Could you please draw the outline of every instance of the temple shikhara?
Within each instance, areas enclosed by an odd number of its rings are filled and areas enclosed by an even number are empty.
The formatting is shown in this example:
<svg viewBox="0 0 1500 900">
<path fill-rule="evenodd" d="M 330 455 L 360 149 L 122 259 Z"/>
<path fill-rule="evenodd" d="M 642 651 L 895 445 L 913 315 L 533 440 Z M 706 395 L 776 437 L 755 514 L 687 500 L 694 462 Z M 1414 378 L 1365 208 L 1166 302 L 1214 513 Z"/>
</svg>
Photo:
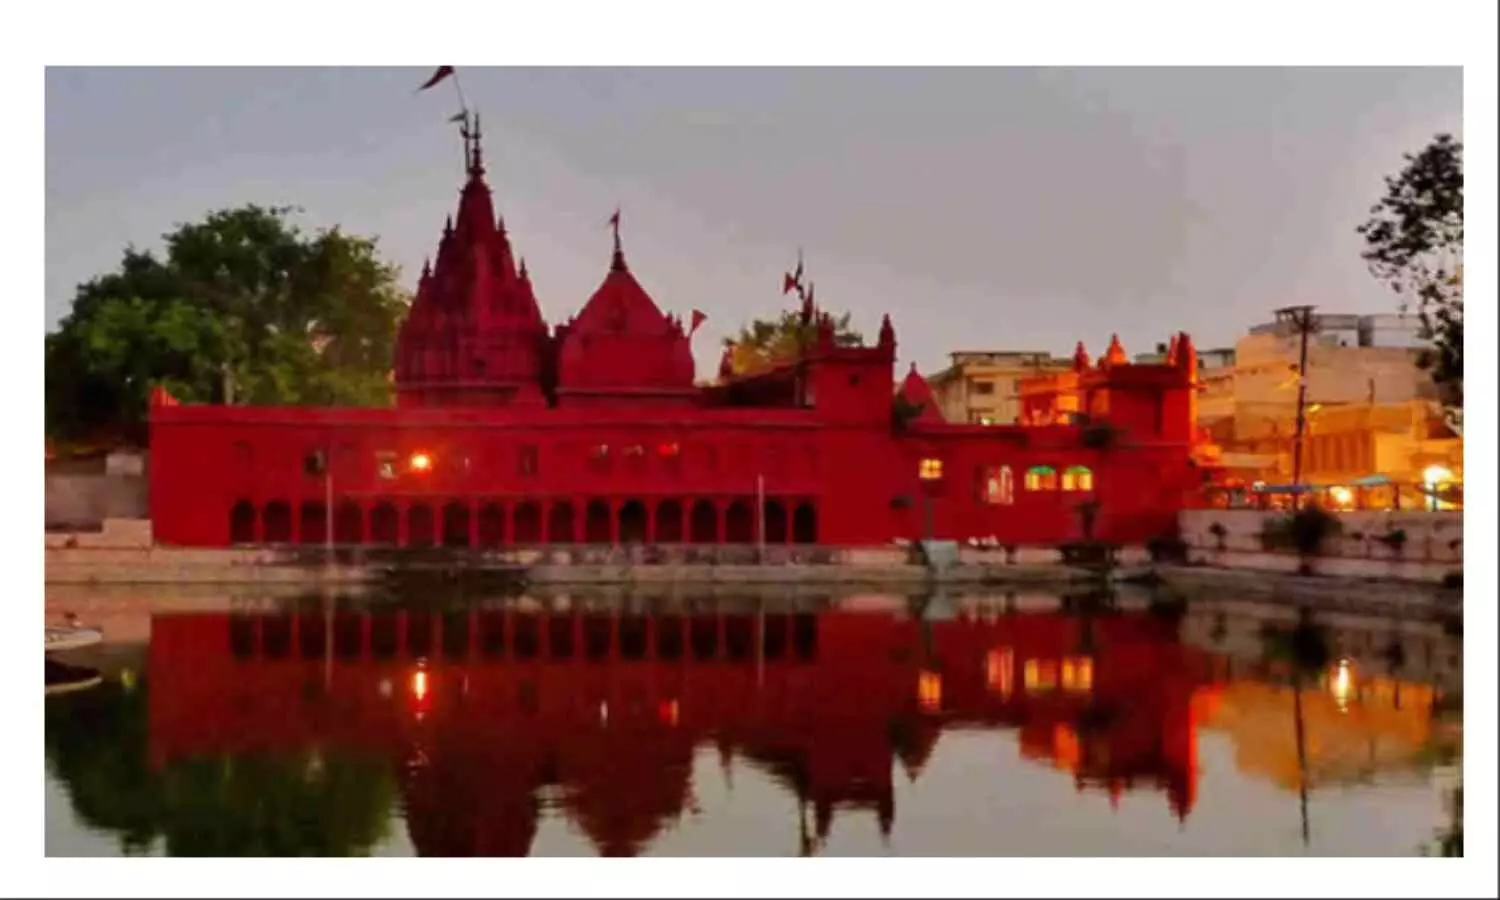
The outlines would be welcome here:
<svg viewBox="0 0 1500 900">
<path fill-rule="evenodd" d="M 1203 478 L 1194 458 L 1196 355 L 1186 334 L 1172 337 L 1172 352 L 1162 364 L 1130 364 L 1116 339 L 1095 363 L 1080 343 L 1073 370 L 1023 386 L 1023 418 L 1014 424 L 976 425 L 946 422 L 916 367 L 897 380 L 897 325 L 884 315 L 873 346 L 840 346 L 831 319 L 805 294 L 797 311 L 806 338 L 779 364 L 740 376 L 726 357 L 712 383 L 696 381 L 691 344 L 701 318 L 665 312 L 630 269 L 615 216 L 614 248 L 596 291 L 568 321 L 550 326 L 542 314 L 531 276 L 491 199 L 478 129 L 464 140 L 467 172 L 456 215 L 447 222 L 401 329 L 393 362 L 395 404 L 387 409 L 183 405 L 158 388 L 151 409 L 150 508 L 158 543 L 197 546 L 308 543 L 353 545 L 498 547 L 545 544 L 736 544 L 861 546 L 924 538 L 1049 545 L 1085 537 L 1136 543 L 1174 530 L 1177 511 Z"/>
</svg>

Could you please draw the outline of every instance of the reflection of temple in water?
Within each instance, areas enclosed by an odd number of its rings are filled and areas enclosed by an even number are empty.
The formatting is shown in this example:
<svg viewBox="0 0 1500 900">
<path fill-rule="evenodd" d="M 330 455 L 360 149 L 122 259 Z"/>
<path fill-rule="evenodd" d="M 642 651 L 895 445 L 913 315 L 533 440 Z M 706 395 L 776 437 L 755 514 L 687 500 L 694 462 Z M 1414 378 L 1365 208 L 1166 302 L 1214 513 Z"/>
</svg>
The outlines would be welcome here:
<svg viewBox="0 0 1500 900">
<path fill-rule="evenodd" d="M 710 744 L 765 771 L 799 800 L 806 852 L 827 836 L 837 810 L 872 812 L 885 835 L 894 825 L 893 770 L 917 780 L 946 727 L 1017 728 L 1023 754 L 1073 774 L 1080 790 L 1095 786 L 1113 796 L 1133 788 L 1163 789 L 1175 814 L 1186 817 L 1196 798 L 1196 723 L 1203 714 L 1205 659 L 1177 641 L 1170 625 L 1147 616 L 1124 614 L 1085 620 L 1047 613 L 921 622 L 901 616 L 846 612 L 629 615 L 616 612 L 545 614 L 508 608 L 436 612 L 330 612 L 170 615 L 154 619 L 149 656 L 151 747 L 156 764 L 183 757 L 309 751 L 379 753 L 399 767 L 410 839 L 423 855 L 525 855 L 530 849 L 544 799 L 555 800 L 602 854 L 635 854 L 690 806 L 694 749 Z"/>
</svg>

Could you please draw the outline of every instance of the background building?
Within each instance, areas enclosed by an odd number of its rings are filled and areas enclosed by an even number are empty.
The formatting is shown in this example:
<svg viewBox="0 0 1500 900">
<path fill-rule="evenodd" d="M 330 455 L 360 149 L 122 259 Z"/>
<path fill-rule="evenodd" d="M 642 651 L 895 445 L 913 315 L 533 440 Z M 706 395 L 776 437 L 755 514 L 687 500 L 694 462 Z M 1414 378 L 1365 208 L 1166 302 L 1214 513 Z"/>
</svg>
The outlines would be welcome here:
<svg viewBox="0 0 1500 900">
<path fill-rule="evenodd" d="M 1019 386 L 1023 379 L 1042 374 L 1072 370 L 1072 359 L 1036 351 L 956 351 L 950 354 L 950 366 L 927 379 L 943 417 L 949 422 L 988 425 L 1018 423 L 1021 413 Z"/>
</svg>

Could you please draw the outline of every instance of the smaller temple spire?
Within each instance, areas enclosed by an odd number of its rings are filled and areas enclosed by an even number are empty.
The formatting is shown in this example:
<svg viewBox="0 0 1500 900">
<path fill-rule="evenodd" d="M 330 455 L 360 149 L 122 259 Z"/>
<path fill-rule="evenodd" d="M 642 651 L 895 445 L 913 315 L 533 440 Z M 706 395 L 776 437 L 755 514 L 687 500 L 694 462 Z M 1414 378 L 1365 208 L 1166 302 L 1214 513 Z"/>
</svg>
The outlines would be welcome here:
<svg viewBox="0 0 1500 900">
<path fill-rule="evenodd" d="M 443 231 L 444 237 L 451 236 L 454 230 L 454 226 L 452 214 L 450 213 L 446 218 Z"/>
<path fill-rule="evenodd" d="M 1090 358 L 1085 346 L 1084 342 L 1080 340 L 1076 345 L 1073 357 L 1073 365 L 1074 371 L 1079 372 L 1086 371 L 1090 365 Z"/>
<path fill-rule="evenodd" d="M 524 256 L 519 259 L 519 267 L 518 276 L 521 281 L 529 281 L 529 271 Z"/>
<path fill-rule="evenodd" d="M 1122 365 L 1128 363 L 1128 358 L 1117 334 L 1112 334 L 1110 343 L 1104 357 L 1101 361 L 1101 365 L 1106 366 Z"/>
<path fill-rule="evenodd" d="M 423 282 L 430 280 L 432 273 L 431 261 L 430 257 L 424 257 L 424 260 L 420 276 L 420 281 Z"/>
<path fill-rule="evenodd" d="M 895 346 L 895 338 L 894 329 L 888 313 L 883 315 L 878 338 L 878 345 L 883 348 L 890 348 Z"/>
</svg>

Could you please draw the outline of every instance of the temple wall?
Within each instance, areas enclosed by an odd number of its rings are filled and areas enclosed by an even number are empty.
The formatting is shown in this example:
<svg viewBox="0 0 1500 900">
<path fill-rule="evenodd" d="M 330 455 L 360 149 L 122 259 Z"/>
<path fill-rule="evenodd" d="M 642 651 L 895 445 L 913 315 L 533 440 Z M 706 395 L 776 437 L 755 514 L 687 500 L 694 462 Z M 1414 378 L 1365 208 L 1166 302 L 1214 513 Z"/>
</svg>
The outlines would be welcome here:
<svg viewBox="0 0 1500 900">
<path fill-rule="evenodd" d="M 147 493 L 147 478 L 143 474 L 107 473 L 91 474 L 59 473 L 45 475 L 45 528 L 50 529 L 64 528 L 84 530 L 100 528 L 106 520 L 143 518 L 148 514 Z"/>
<path fill-rule="evenodd" d="M 1341 523 L 1340 534 L 1330 539 L 1321 553 L 1309 561 L 1315 574 L 1338 577 L 1427 582 L 1440 582 L 1450 573 L 1463 570 L 1463 512 L 1403 512 L 1370 510 L 1333 513 Z M 1268 521 L 1284 514 L 1271 511 L 1249 510 L 1195 509 L 1180 512 L 1180 533 L 1189 548 L 1190 560 L 1211 566 L 1271 572 L 1295 572 L 1301 564 L 1295 552 L 1267 552 L 1259 538 Z M 1405 533 L 1406 541 L 1398 550 L 1379 538 L 1397 531 Z"/>
</svg>

